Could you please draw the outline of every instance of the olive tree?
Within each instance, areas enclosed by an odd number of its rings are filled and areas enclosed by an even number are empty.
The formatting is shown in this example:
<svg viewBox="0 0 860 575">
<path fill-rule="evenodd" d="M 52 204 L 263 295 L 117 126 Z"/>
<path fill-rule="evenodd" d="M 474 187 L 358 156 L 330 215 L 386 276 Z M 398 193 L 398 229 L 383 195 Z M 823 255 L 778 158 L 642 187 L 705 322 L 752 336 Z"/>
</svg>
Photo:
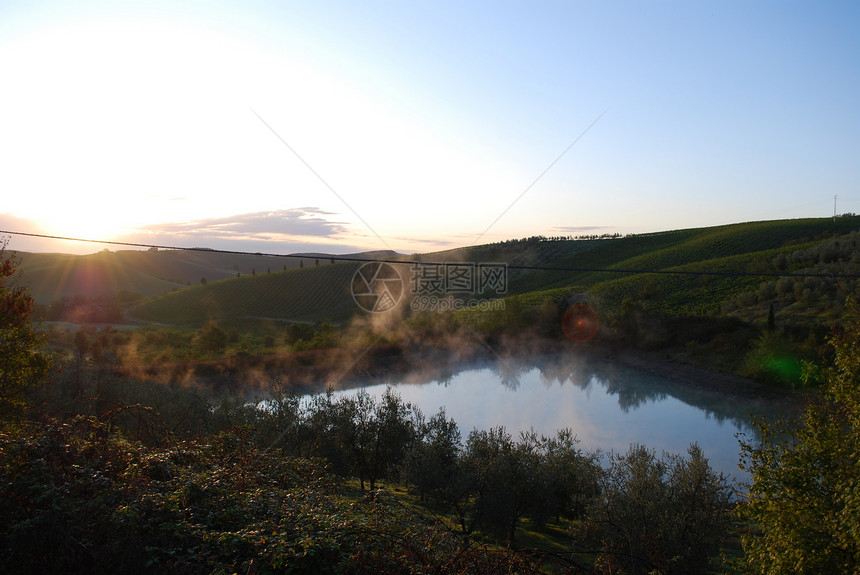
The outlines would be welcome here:
<svg viewBox="0 0 860 575">
<path fill-rule="evenodd" d="M 420 421 L 417 431 L 418 437 L 406 457 L 403 470 L 403 477 L 415 490 L 423 501 L 432 496 L 439 496 L 454 482 L 457 471 L 458 459 L 462 449 L 460 432 L 455 420 L 447 418 L 444 407 L 428 421 Z"/>
<path fill-rule="evenodd" d="M 707 570 L 710 559 L 718 553 L 726 536 L 730 518 L 730 487 L 723 476 L 713 471 L 699 446 L 693 443 L 688 450 L 688 458 L 668 453 L 658 458 L 652 450 L 634 444 L 626 454 L 612 454 L 609 467 L 600 478 L 601 493 L 588 506 L 585 519 L 573 527 L 573 535 L 579 544 L 597 553 L 596 565 L 599 571 L 630 573 L 699 573 Z"/>
<path fill-rule="evenodd" d="M 478 527 L 490 533 L 506 537 L 509 542 L 513 539 L 518 523 L 526 514 L 531 503 L 530 479 L 536 470 L 536 458 L 531 445 L 517 444 L 502 426 L 486 430 L 473 430 L 468 437 L 462 463 L 463 472 L 473 498 L 469 530 Z"/>
<path fill-rule="evenodd" d="M 522 433 L 519 441 L 515 441 L 501 426 L 486 431 L 474 430 L 469 435 L 460 463 L 459 480 L 468 496 L 469 531 L 475 527 L 502 537 L 511 543 L 521 520 L 528 518 L 538 526 L 555 516 L 573 518 L 581 515 L 584 504 L 596 494 L 597 466 L 593 455 L 585 455 L 576 446 L 576 440 L 570 430 L 559 431 L 555 437 L 539 436 L 532 431 Z"/>
<path fill-rule="evenodd" d="M 363 490 L 367 481 L 371 490 L 375 488 L 377 480 L 398 477 L 405 457 L 416 437 L 416 420 L 421 416 L 417 409 L 388 388 L 379 402 L 363 389 L 354 395 L 335 396 L 331 390 L 312 399 L 305 419 L 310 446 L 310 455 L 321 457 L 327 460 L 335 473 L 345 476 L 357 476 Z"/>
</svg>

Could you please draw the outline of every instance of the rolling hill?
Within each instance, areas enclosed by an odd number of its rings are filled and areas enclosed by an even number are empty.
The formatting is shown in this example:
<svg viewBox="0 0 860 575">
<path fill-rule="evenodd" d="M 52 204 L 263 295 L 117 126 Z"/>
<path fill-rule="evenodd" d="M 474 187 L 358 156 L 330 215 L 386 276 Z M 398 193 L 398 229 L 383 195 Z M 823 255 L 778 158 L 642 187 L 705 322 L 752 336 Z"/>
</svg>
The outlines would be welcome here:
<svg viewBox="0 0 860 575">
<path fill-rule="evenodd" d="M 139 294 L 144 297 L 151 297 L 201 283 L 271 271 L 297 269 L 301 266 L 313 266 L 317 261 L 328 262 L 329 254 L 291 254 L 287 256 L 237 254 L 202 250 L 158 250 L 138 251 L 134 250 L 104 251 L 81 256 L 65 254 L 16 252 L 21 261 L 21 271 L 33 297 L 40 304 L 48 304 L 61 298 L 80 295 L 92 298 L 115 295 L 123 291 Z M 397 253 L 385 251 L 350 254 L 344 257 L 363 259 L 377 257 L 398 257 Z"/>
<path fill-rule="evenodd" d="M 755 274 L 774 274 L 809 269 L 796 254 L 812 250 L 830 240 L 860 230 L 860 216 L 753 222 L 706 228 L 694 228 L 607 239 L 561 240 L 536 237 L 411 256 L 423 262 L 465 262 L 504 263 L 512 267 L 508 270 L 507 293 L 530 305 L 538 305 L 547 298 L 585 291 L 601 312 L 616 311 L 627 296 L 640 301 L 649 307 L 673 314 L 696 314 L 711 310 L 775 278 Z M 75 256 L 56 254 L 22 254 L 22 270 L 38 302 L 76 293 L 116 293 L 123 289 L 149 298 L 129 312 L 132 319 L 165 324 L 199 324 L 211 320 L 247 317 L 302 321 L 343 320 L 360 311 L 350 293 L 351 281 L 361 262 L 330 263 L 326 254 L 298 254 L 289 258 L 201 251 L 160 251 L 140 252 L 124 251 Z M 404 257 L 392 252 L 372 252 L 348 257 L 393 259 Z M 398 267 L 407 291 L 411 272 L 409 263 Z M 687 272 L 682 274 L 637 273 L 629 270 Z M 795 263 L 779 266 L 773 263 L 779 259 Z M 531 267 L 567 269 L 525 269 Z"/>
<path fill-rule="evenodd" d="M 359 310 L 350 294 L 351 280 L 360 263 L 347 262 L 238 277 L 191 287 L 149 299 L 131 310 L 130 315 L 134 319 L 165 324 L 197 324 L 209 321 L 237 318 L 280 319 L 297 321 L 344 320 Z"/>
</svg>

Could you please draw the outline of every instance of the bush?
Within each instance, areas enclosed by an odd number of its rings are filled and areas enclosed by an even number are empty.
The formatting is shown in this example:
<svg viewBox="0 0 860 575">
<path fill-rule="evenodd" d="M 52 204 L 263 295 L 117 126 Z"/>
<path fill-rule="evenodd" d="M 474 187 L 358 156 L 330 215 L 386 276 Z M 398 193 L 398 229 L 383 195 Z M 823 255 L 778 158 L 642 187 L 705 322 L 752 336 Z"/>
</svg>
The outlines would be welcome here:
<svg viewBox="0 0 860 575">
<path fill-rule="evenodd" d="M 798 353 L 800 346 L 796 345 L 783 333 L 779 331 L 768 330 L 761 335 L 747 354 L 742 369 L 742 374 L 758 381 L 789 387 L 801 387 L 804 383 L 802 368 L 803 359 Z"/>
<path fill-rule="evenodd" d="M 199 349 L 205 353 L 213 354 L 217 354 L 221 352 L 226 348 L 228 341 L 228 333 L 212 321 L 200 329 L 194 338 L 194 343 Z"/>
</svg>

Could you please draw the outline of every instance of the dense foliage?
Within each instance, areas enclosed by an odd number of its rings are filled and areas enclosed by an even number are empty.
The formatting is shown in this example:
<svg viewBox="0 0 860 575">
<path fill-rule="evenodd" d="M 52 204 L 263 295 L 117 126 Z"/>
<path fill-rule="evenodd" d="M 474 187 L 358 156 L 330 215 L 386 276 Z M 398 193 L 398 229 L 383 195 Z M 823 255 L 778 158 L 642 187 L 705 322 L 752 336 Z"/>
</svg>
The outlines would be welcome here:
<svg viewBox="0 0 860 575">
<path fill-rule="evenodd" d="M 744 538 L 744 545 L 752 572 L 760 573 L 854 573 L 860 570 L 860 322 L 856 322 L 832 339 L 835 362 L 821 374 L 825 382 L 823 394 L 812 401 L 800 421 L 773 425 L 760 424 L 761 445 L 744 441 L 745 464 L 752 474 L 749 498 L 742 511 L 753 523 L 753 531 Z"/>
<path fill-rule="evenodd" d="M 719 553 L 729 527 L 730 517 L 730 491 L 723 477 L 711 469 L 701 449 L 695 444 L 688 449 L 689 459 L 666 453 L 660 458 L 643 446 L 634 444 L 627 454 L 615 454 L 607 471 L 601 475 L 600 495 L 590 500 L 587 512 L 588 520 L 577 525 L 575 531 L 584 544 L 600 549 L 599 570 L 609 573 L 691 573 L 706 573 L 713 557 Z"/>
<path fill-rule="evenodd" d="M 16 258 L 6 252 L 6 240 L 0 243 L 0 421 L 22 417 L 25 410 L 27 392 L 41 380 L 49 366 L 49 359 L 41 348 L 44 338 L 32 325 L 33 300 L 19 281 L 18 263 Z"/>
<path fill-rule="evenodd" d="M 516 440 L 503 429 L 473 430 L 463 442 L 457 424 L 441 411 L 429 419 L 389 389 L 379 400 L 367 394 L 328 393 L 307 398 L 276 384 L 262 403 L 234 396 L 214 397 L 199 390 L 127 379 L 111 369 L 111 355 L 99 338 L 79 337 L 77 355 L 31 396 L 40 422 L 8 427 L 0 437 L 1 545 L 7 571 L 54 568 L 66 571 L 181 572 L 343 572 L 530 572 L 548 564 L 580 572 L 618 563 L 616 547 L 595 544 L 585 526 L 600 523 L 603 509 L 596 501 L 613 500 L 633 489 L 632 479 L 610 480 L 615 471 L 600 469 L 597 455 L 581 451 L 569 429 L 547 439 L 528 432 Z M 671 560 L 656 566 L 665 570 L 716 554 L 727 533 L 720 528 L 727 512 L 719 489 L 683 491 L 679 486 L 672 502 L 676 511 L 688 504 L 705 516 L 715 539 L 696 539 L 697 533 L 665 544 Z M 566 553 L 517 549 L 517 541 L 548 523 L 570 530 Z M 679 468 L 709 469 L 696 451 L 691 459 L 673 458 Z M 643 529 L 632 516 L 621 523 L 628 533 Z M 409 490 L 397 497 L 379 486 Z M 347 488 L 355 477 L 357 492 Z M 403 506 L 412 497 L 417 507 Z"/>
<path fill-rule="evenodd" d="M 467 542 L 436 522 L 425 520 L 382 492 L 366 497 L 346 497 L 320 461 L 274 455 L 253 445 L 248 429 L 235 429 L 196 441 L 182 441 L 165 448 L 150 448 L 109 432 L 105 424 L 88 417 L 65 422 L 51 421 L 0 433 L 2 499 L 0 505 L 0 568 L 6 573 L 60 572 L 85 573 L 401 573 L 420 572 L 489 573 L 532 572 L 530 564 L 516 554 Z"/>
<path fill-rule="evenodd" d="M 0 568 L 7 572 L 340 573 L 526 573 L 530 572 L 685 573 L 712 571 L 734 528 L 729 487 L 694 444 L 685 455 L 660 455 L 636 444 L 624 455 L 580 451 L 571 429 L 547 438 L 528 432 L 515 439 L 503 428 L 471 431 L 464 440 L 456 423 L 442 411 L 428 418 L 389 389 L 379 400 L 363 392 L 307 395 L 267 380 L 265 398 L 194 388 L 184 374 L 207 369 L 216 381 L 223 369 L 241 369 L 247 356 L 278 352 L 331 361 L 348 338 L 381 338 L 362 323 L 346 335 L 329 324 L 280 324 L 263 334 L 242 334 L 225 320 L 180 328 L 147 328 L 125 333 L 110 329 L 69 332 L 59 340 L 66 354 L 50 377 L 40 335 L 31 325 L 32 300 L 15 281 L 16 262 L 0 252 L 0 547 Z M 824 381 L 823 392 L 798 423 L 761 427 L 762 441 L 742 444 L 752 479 L 748 501 L 742 504 L 744 567 L 756 573 L 854 572 L 860 569 L 860 395 L 860 322 L 831 338 L 832 368 L 812 368 L 823 338 L 821 330 L 791 324 L 786 309 L 818 306 L 829 321 L 844 311 L 857 283 L 794 278 L 729 283 L 698 277 L 659 284 L 641 275 L 622 278 L 586 271 L 566 275 L 593 287 L 607 308 L 602 336 L 653 350 L 678 345 L 730 349 L 735 367 L 784 385 Z M 701 234 L 689 230 L 648 237 L 638 244 L 621 237 L 583 246 L 531 238 L 520 246 L 523 260 L 569 257 L 616 266 L 703 268 L 702 254 L 710 254 L 707 266 L 783 272 L 849 273 L 857 263 L 855 236 L 822 241 L 822 222 L 798 222 L 793 226 L 813 234 L 808 241 L 785 246 L 785 226 L 750 226 Z M 528 328 L 548 337 L 563 337 L 559 321 L 573 304 L 570 285 L 554 290 L 509 298 L 504 309 L 475 321 L 474 315 L 412 314 L 388 334 L 404 351 L 460 330 L 478 330 L 491 341 Z M 236 298 L 245 281 L 213 282 L 146 305 L 193 320 L 240 313 L 258 317 L 277 308 L 287 273 L 254 276 L 264 298 Z M 676 303 L 703 293 L 724 304 L 721 314 L 678 316 Z M 346 266 L 330 265 L 313 272 L 332 279 L 315 297 L 329 302 L 348 273 Z M 549 533 L 567 533 L 558 549 L 524 547 Z M 149 366 L 166 364 L 161 383 L 147 379 Z M 226 310 L 225 301 L 251 300 Z M 745 254 L 752 244 L 770 251 Z M 513 280 L 523 286 L 530 280 L 523 274 Z M 143 368 L 130 373 L 131 360 Z"/>
</svg>

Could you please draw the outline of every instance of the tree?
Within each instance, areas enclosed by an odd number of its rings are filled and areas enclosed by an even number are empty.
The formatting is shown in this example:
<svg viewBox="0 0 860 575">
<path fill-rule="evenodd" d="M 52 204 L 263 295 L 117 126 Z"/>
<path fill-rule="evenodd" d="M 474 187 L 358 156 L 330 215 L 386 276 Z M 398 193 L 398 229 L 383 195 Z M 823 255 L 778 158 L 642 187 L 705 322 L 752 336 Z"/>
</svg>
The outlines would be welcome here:
<svg viewBox="0 0 860 575">
<path fill-rule="evenodd" d="M 412 486 L 423 502 L 430 498 L 438 504 L 456 507 L 460 500 L 457 487 L 459 471 L 458 460 L 462 449 L 460 432 L 455 420 L 447 418 L 443 407 L 428 421 L 419 423 L 417 431 L 418 440 L 414 442 L 404 461 L 403 478 Z"/>
<path fill-rule="evenodd" d="M 342 397 L 339 402 L 347 406 L 346 411 L 352 415 L 352 421 L 348 423 L 351 440 L 348 455 L 352 463 L 353 472 L 358 476 L 362 490 L 368 480 L 370 489 L 375 490 L 377 479 L 394 478 L 399 474 L 401 464 L 415 437 L 415 426 L 410 416 L 418 411 L 410 404 L 404 402 L 389 386 L 378 403 L 370 394 L 363 390 L 351 397 Z"/>
<path fill-rule="evenodd" d="M 522 434 L 521 443 L 531 445 L 530 451 L 537 453 L 539 457 L 539 464 L 530 478 L 532 499 L 527 511 L 527 515 L 535 525 L 543 525 L 548 519 L 563 517 L 576 520 L 583 516 L 586 506 L 597 494 L 597 484 L 599 469 L 596 455 L 585 453 L 577 447 L 578 442 L 571 429 L 562 429 L 557 432 L 555 437 L 538 436 L 532 431 Z"/>
<path fill-rule="evenodd" d="M 416 437 L 414 418 L 419 411 L 411 404 L 403 401 L 401 397 L 388 386 L 381 398 L 380 403 L 375 406 L 373 427 L 374 433 L 371 457 L 370 489 L 374 489 L 376 478 L 393 478 L 398 475 L 404 458 L 406 454 Z"/>
<path fill-rule="evenodd" d="M 325 459 L 328 463 L 330 470 L 337 475 L 346 476 L 352 472 L 351 455 L 356 444 L 356 402 L 348 397 L 335 398 L 333 388 L 328 388 L 325 394 L 318 394 L 311 398 L 306 419 L 306 425 L 308 440 L 308 455 Z"/>
<path fill-rule="evenodd" d="M 210 322 L 201 328 L 195 336 L 194 341 L 198 348 L 207 353 L 217 354 L 221 352 L 226 348 L 229 338 L 229 334 L 214 322 Z"/>
<path fill-rule="evenodd" d="M 0 420 L 18 419 L 26 412 L 26 392 L 42 380 L 49 367 L 49 358 L 43 350 L 44 336 L 37 331 L 31 322 L 34 302 L 24 287 L 20 285 L 19 260 L 6 252 L 7 239 L 0 242 Z"/>
<path fill-rule="evenodd" d="M 780 422 L 770 425 L 763 422 L 757 424 L 762 435 L 760 444 L 742 441 L 742 467 L 750 471 L 752 481 L 747 502 L 741 507 L 742 515 L 753 523 L 753 530 L 742 539 L 751 572 L 766 574 L 775 573 L 855 573 L 860 571 L 860 320 L 855 319 L 845 331 L 831 338 L 829 342 L 834 353 L 833 363 L 820 374 L 825 383 L 821 395 L 806 408 L 799 425 Z"/>
<path fill-rule="evenodd" d="M 503 426 L 487 430 L 472 430 L 468 436 L 461 466 L 467 482 L 473 494 L 471 529 L 479 527 L 497 535 L 506 537 L 511 543 L 519 521 L 525 514 L 530 502 L 528 479 L 532 472 L 529 450 L 518 447 Z"/>
<path fill-rule="evenodd" d="M 83 361 L 90 347 L 90 342 L 85 329 L 79 328 L 74 337 L 74 345 L 78 355 L 79 360 Z"/>
<path fill-rule="evenodd" d="M 611 456 L 610 466 L 601 479 L 601 494 L 591 502 L 584 521 L 574 526 L 573 535 L 582 543 L 597 550 L 599 554 L 596 564 L 599 572 L 638 574 L 653 573 L 699 573 L 707 571 L 710 558 L 717 554 L 726 536 L 730 518 L 729 511 L 730 489 L 724 477 L 711 469 L 701 449 L 694 443 L 688 450 L 689 459 L 670 453 L 657 458 L 654 452 L 640 445 L 632 445 L 627 454 Z"/>
</svg>

